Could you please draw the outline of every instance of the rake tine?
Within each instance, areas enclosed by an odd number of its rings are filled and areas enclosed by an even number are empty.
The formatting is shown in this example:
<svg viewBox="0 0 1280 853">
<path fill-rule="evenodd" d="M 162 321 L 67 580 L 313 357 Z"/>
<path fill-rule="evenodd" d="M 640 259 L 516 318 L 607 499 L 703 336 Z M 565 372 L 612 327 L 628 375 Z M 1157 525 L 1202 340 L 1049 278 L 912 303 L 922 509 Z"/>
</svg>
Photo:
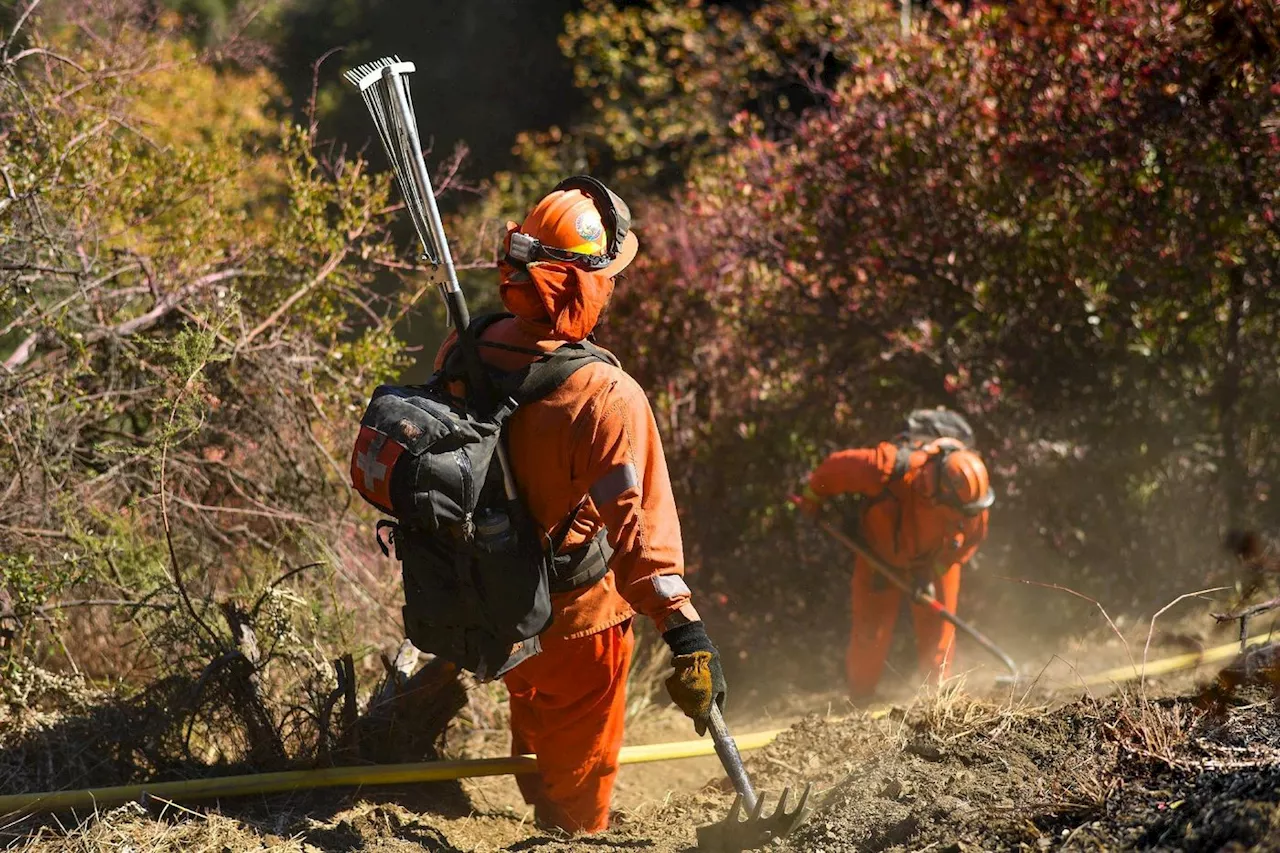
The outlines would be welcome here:
<svg viewBox="0 0 1280 853">
<path fill-rule="evenodd" d="M 789 787 L 784 790 L 777 806 L 768 817 L 762 817 L 765 809 L 763 796 L 757 798 L 755 807 L 745 808 L 743 795 L 737 794 L 726 818 L 718 823 L 697 828 L 698 849 L 707 853 L 739 853 L 743 851 L 764 849 L 777 840 L 791 835 L 808 816 L 812 784 L 807 784 L 801 793 L 794 811 L 787 810 L 791 794 Z"/>
<path fill-rule="evenodd" d="M 812 790 L 812 783 L 806 785 L 801 795 L 797 806 L 796 813 L 800 813 L 803 812 L 808 803 Z"/>
<path fill-rule="evenodd" d="M 736 824 L 740 822 L 742 817 L 742 809 L 743 801 L 742 796 L 739 794 L 736 796 L 727 818 L 726 822 L 732 824 Z"/>
<path fill-rule="evenodd" d="M 757 797 L 756 804 L 749 817 L 748 822 L 753 823 L 758 822 L 763 811 L 766 797 L 762 794 Z"/>
<path fill-rule="evenodd" d="M 780 837 L 789 835 L 805 821 L 808 815 L 808 803 L 813 785 L 807 784 L 801 795 L 796 809 L 781 820 L 782 829 L 779 833 Z"/>
<path fill-rule="evenodd" d="M 390 57 L 386 57 L 357 66 L 343 75 L 348 82 L 364 91 L 378 82 L 386 69 L 391 68 L 393 77 L 414 71 L 413 63 L 402 62 L 397 54 Z"/>
</svg>

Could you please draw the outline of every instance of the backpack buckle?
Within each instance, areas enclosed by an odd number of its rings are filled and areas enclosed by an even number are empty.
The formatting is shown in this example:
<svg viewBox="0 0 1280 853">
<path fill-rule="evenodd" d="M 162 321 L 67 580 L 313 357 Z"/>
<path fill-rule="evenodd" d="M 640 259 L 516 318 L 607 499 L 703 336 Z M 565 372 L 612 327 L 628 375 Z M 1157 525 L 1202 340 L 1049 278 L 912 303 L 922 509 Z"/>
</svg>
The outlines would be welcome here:
<svg viewBox="0 0 1280 853">
<path fill-rule="evenodd" d="M 385 557 L 391 557 L 391 552 L 388 543 L 391 547 L 395 547 L 398 531 L 399 533 L 399 525 L 395 522 L 383 519 L 378 522 L 375 529 L 375 538 L 380 549 Z M 385 528 L 389 531 L 386 542 L 383 541 L 382 532 Z"/>
</svg>

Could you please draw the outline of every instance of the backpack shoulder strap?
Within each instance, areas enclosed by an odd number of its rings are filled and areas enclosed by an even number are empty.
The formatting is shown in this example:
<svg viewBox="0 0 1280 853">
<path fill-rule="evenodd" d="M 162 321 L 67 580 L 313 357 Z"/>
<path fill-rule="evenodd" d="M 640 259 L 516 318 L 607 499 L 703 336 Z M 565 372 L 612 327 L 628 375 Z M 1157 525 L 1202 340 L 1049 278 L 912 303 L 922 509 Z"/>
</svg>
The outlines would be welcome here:
<svg viewBox="0 0 1280 853">
<path fill-rule="evenodd" d="M 554 391 L 579 369 L 593 363 L 602 362 L 618 366 L 618 361 L 607 352 L 586 341 L 564 345 L 522 370 L 509 375 L 508 392 L 519 406 L 541 399 Z"/>
<path fill-rule="evenodd" d="M 510 312 L 492 312 L 472 318 L 468 328 L 469 333 L 478 345 L 491 346 L 486 342 L 481 342 L 481 337 L 488 328 L 500 321 L 514 317 Z M 440 373 L 445 380 L 450 381 L 466 378 L 466 369 L 462 359 L 462 348 L 456 343 L 448 352 L 443 363 Z"/>
<path fill-rule="evenodd" d="M 895 448 L 894 465 L 890 476 L 889 483 L 900 481 L 904 479 L 910 468 L 911 461 L 912 449 L 907 443 L 900 443 Z"/>
</svg>

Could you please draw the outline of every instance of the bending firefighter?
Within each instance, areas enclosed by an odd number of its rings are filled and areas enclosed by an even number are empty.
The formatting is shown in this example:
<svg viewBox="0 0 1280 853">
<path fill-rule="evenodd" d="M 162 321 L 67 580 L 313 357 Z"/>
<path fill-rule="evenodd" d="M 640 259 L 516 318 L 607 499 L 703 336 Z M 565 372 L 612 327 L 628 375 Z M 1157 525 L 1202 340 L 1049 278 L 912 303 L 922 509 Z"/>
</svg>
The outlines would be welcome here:
<svg viewBox="0 0 1280 853">
<path fill-rule="evenodd" d="M 501 300 L 510 313 L 476 320 L 481 358 L 489 368 L 511 376 L 567 345 L 595 356 L 543 396 L 519 406 L 506 425 L 506 445 L 514 477 L 531 518 L 558 555 L 550 579 L 552 623 L 538 638 L 542 650 L 504 672 L 510 698 L 513 754 L 537 753 L 539 774 L 519 777 L 520 788 L 540 824 L 573 832 L 606 830 L 623 734 L 626 680 L 633 649 L 632 618 L 638 612 L 651 619 L 672 651 L 675 672 L 666 682 L 674 700 L 703 734 L 712 700 L 723 705 L 725 689 L 718 653 L 709 640 L 685 582 L 681 533 L 667 467 L 652 410 L 642 389 L 613 356 L 588 340 L 613 292 L 613 278 L 632 262 L 639 248 L 625 203 L 596 180 L 582 175 L 565 181 L 535 205 L 520 226 L 510 221 L 499 267 Z M 446 372 L 456 339 L 450 338 L 437 356 L 436 369 Z"/>
<path fill-rule="evenodd" d="M 988 511 L 994 501 L 987 467 L 972 447 L 972 431 L 962 417 L 949 411 L 918 410 L 909 416 L 907 429 L 892 442 L 832 453 L 810 474 L 800 509 L 812 515 L 831 497 L 848 494 L 860 498 L 856 512 L 858 537 L 868 549 L 919 589 L 929 591 L 951 614 L 956 612 L 962 566 L 972 558 L 987 535 Z M 846 655 L 846 673 L 850 692 L 855 701 L 872 697 L 880 680 L 899 613 L 901 592 L 859 556 L 855 560 L 851 586 L 852 628 Z M 954 661 L 955 627 L 925 606 L 911 605 L 919 668 L 935 680 L 950 677 Z"/>
</svg>

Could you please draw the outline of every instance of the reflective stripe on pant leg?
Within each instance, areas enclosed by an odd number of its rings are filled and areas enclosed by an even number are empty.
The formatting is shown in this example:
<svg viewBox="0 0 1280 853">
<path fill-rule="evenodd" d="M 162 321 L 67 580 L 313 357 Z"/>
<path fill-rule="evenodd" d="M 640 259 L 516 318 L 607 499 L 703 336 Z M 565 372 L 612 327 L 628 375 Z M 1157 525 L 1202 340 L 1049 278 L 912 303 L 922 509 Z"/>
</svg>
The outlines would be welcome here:
<svg viewBox="0 0 1280 853">
<path fill-rule="evenodd" d="M 932 683 L 951 677 L 955 654 L 955 627 L 929 608 L 913 605 L 912 612 L 916 641 L 918 666 L 922 674 L 926 674 Z M 949 612 L 956 613 L 961 571 L 957 564 L 934 581 L 936 598 Z"/>
<path fill-rule="evenodd" d="M 884 591 L 874 591 L 872 581 L 875 572 L 860 558 L 856 560 L 851 583 L 851 614 L 852 622 L 849 645 L 846 652 L 846 673 L 850 692 L 854 698 L 866 698 L 874 693 L 880 679 L 890 646 L 900 600 L 900 593 L 896 587 L 888 586 Z"/>
</svg>

